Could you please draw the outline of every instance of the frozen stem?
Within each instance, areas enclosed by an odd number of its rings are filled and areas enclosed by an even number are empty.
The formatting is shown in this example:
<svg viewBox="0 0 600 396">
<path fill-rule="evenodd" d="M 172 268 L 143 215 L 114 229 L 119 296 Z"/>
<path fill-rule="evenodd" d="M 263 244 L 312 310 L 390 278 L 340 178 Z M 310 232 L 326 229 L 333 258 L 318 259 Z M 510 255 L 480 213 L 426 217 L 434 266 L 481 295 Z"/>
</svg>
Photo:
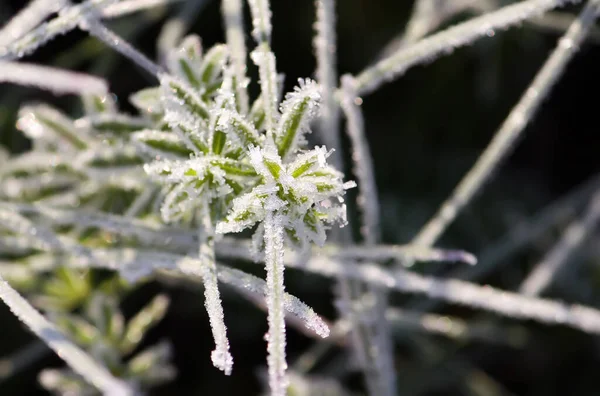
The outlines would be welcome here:
<svg viewBox="0 0 600 396">
<path fill-rule="evenodd" d="M 215 349 L 211 354 L 213 365 L 223 371 L 226 375 L 230 375 L 233 367 L 233 359 L 229 351 L 229 342 L 227 336 L 227 331 L 225 326 L 223 309 L 218 287 L 217 276 L 217 271 L 215 257 L 214 229 L 207 204 L 200 210 L 204 211 L 202 225 L 199 232 L 199 255 L 201 263 L 200 268 L 205 289 L 205 304 L 215 342 Z"/>
<path fill-rule="evenodd" d="M 265 225 L 265 247 L 268 295 L 267 299 L 269 328 L 267 336 L 267 341 L 269 381 L 272 396 L 285 396 L 287 392 L 288 381 L 286 377 L 287 364 L 285 355 L 286 341 L 284 313 L 284 265 L 283 260 L 284 246 L 283 229 L 281 225 L 282 219 L 276 214 L 271 212 L 266 214 Z"/>
</svg>

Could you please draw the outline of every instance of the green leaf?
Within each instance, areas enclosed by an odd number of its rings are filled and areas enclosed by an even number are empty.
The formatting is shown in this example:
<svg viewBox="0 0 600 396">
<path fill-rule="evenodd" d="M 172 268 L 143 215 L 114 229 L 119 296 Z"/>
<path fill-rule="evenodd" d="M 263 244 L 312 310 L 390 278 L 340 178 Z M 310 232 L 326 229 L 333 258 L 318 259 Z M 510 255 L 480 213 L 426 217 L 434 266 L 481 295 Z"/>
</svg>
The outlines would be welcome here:
<svg viewBox="0 0 600 396">
<path fill-rule="evenodd" d="M 71 119 L 59 111 L 47 105 L 37 105 L 35 106 L 24 106 L 19 112 L 19 118 L 17 122 L 17 127 L 21 130 L 30 138 L 34 140 L 40 140 L 51 143 L 65 142 L 74 148 L 80 150 L 87 148 L 89 143 L 85 140 L 91 140 L 81 131 L 77 129 Z"/>
<path fill-rule="evenodd" d="M 215 45 L 205 55 L 200 71 L 200 77 L 202 85 L 207 91 L 210 86 L 219 83 L 218 79 L 221 75 L 225 63 L 228 55 L 228 50 L 226 45 Z"/>
<path fill-rule="evenodd" d="M 226 140 L 226 136 L 225 132 L 218 130 L 216 130 L 213 135 L 212 150 L 214 154 L 221 154 L 225 146 Z"/>
<path fill-rule="evenodd" d="M 177 136 L 172 133 L 152 130 L 141 130 L 143 131 L 136 132 L 132 135 L 133 139 L 142 150 L 152 155 L 157 155 L 168 158 L 170 157 L 185 158 L 189 158 L 193 151 L 188 148 Z"/>
<path fill-rule="evenodd" d="M 129 100 L 132 105 L 135 106 L 140 113 L 154 115 L 159 114 L 163 112 L 161 101 L 160 88 L 158 87 L 153 87 L 151 88 L 143 89 L 134 93 L 135 94 L 130 95 Z"/>
<path fill-rule="evenodd" d="M 182 115 L 177 113 L 183 112 L 199 119 L 207 121 L 210 118 L 208 106 L 194 90 L 194 89 L 184 82 L 173 78 L 164 74 L 161 78 L 161 86 L 166 93 L 161 97 L 163 105 L 168 113 L 170 111 L 175 113 L 169 123 L 177 125 L 182 125 L 178 121 L 182 119 Z M 193 128 L 194 124 L 188 127 Z"/>
<path fill-rule="evenodd" d="M 89 123 L 90 126 L 97 131 L 114 135 L 118 135 L 127 134 L 147 128 L 151 126 L 149 122 L 142 118 L 129 116 L 122 114 L 113 114 L 108 113 L 104 114 L 100 114 L 88 117 L 81 120 L 85 123 Z"/>
</svg>

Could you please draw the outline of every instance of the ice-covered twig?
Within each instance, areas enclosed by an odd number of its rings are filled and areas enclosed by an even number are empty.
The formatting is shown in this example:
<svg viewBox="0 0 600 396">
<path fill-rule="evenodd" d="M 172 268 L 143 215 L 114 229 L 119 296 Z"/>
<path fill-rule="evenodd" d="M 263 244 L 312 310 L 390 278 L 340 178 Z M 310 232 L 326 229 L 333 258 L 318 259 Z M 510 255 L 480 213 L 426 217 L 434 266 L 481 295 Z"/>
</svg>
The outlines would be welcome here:
<svg viewBox="0 0 600 396">
<path fill-rule="evenodd" d="M 551 9 L 570 3 L 576 3 L 580 0 L 526 0 L 516 4 L 512 4 L 462 23 L 430 36 L 415 43 L 401 48 L 395 53 L 366 69 L 357 76 L 357 91 L 359 95 L 365 95 L 372 92 L 384 83 L 394 80 L 406 72 L 410 67 L 433 60 L 437 57 L 445 54 L 449 54 L 457 48 L 471 43 L 478 38 L 485 37 L 490 32 L 496 29 L 505 29 L 531 17 L 538 16 Z"/>
<path fill-rule="evenodd" d="M 203 283 L 205 290 L 205 305 L 209 318 L 211 328 L 215 344 L 215 349 L 211 355 L 213 365 L 223 371 L 226 375 L 230 375 L 233 367 L 233 358 L 230 353 L 226 327 L 224 321 L 224 314 L 217 282 L 217 273 L 215 253 L 215 241 L 214 228 L 209 211 L 208 202 L 205 202 L 201 210 L 203 213 L 203 220 L 199 232 L 199 270 L 202 275 Z"/>
<path fill-rule="evenodd" d="M 225 30 L 227 45 L 230 51 L 230 55 L 235 77 L 235 87 L 236 99 L 240 106 L 239 110 L 241 114 L 247 114 L 249 107 L 249 100 L 246 87 L 247 83 L 246 71 L 247 55 L 245 42 L 242 0 L 223 0 L 221 3 L 221 9 L 225 25 Z"/>
<path fill-rule="evenodd" d="M 252 52 L 251 56 L 254 62 L 259 68 L 259 72 L 262 100 L 265 113 L 265 126 L 268 140 L 274 141 L 273 135 L 277 117 L 278 90 L 277 85 L 278 80 L 276 66 L 276 60 L 270 46 L 272 29 L 271 20 L 271 13 L 269 0 L 249 0 L 253 28 L 252 34 L 257 44 L 256 49 Z"/>
<path fill-rule="evenodd" d="M 33 0 L 16 15 L 11 18 L 0 30 L 0 48 L 9 45 L 14 41 L 30 31 L 50 15 L 59 10 L 67 3 L 63 0 Z"/>
<path fill-rule="evenodd" d="M 379 240 L 379 220 L 380 216 L 379 211 L 379 202 L 373 166 L 373 161 L 369 151 L 369 145 L 365 135 L 364 126 L 364 120 L 361 109 L 359 105 L 356 87 L 356 81 L 349 75 L 345 75 L 341 77 L 342 83 L 342 91 L 341 106 L 347 120 L 347 133 L 351 141 L 353 164 L 353 170 L 358 180 L 359 190 L 358 204 L 361 209 L 361 233 L 367 244 L 372 244 Z"/>
<path fill-rule="evenodd" d="M 319 131 L 326 146 L 331 149 L 334 149 L 339 152 L 333 154 L 332 163 L 338 169 L 344 169 L 341 165 L 342 158 L 339 132 L 339 114 L 338 107 L 334 94 L 337 83 L 336 58 L 336 25 L 335 0 L 316 0 L 316 20 L 314 26 L 316 33 L 313 40 L 313 45 L 316 55 L 317 64 L 316 73 L 316 78 L 322 90 L 322 103 L 321 116 L 319 122 Z"/>
<path fill-rule="evenodd" d="M 50 67 L 26 63 L 8 62 L 0 61 L 0 83 L 11 83 L 21 85 L 30 86 L 50 91 L 58 95 L 63 94 L 92 95 L 105 95 L 108 91 L 107 83 L 104 79 L 86 74 Z"/>
<path fill-rule="evenodd" d="M 20 38 L 14 41 L 9 44 L 0 46 L 0 60 L 10 60 L 23 57 L 33 52 L 39 47 L 59 35 L 67 33 L 77 27 L 83 16 L 92 12 L 96 12 L 109 5 L 117 2 L 119 0 L 88 0 L 83 3 L 62 9 L 59 15 L 48 22 L 44 23 Z"/>
<path fill-rule="evenodd" d="M 578 51 L 579 47 L 596 18 L 597 8 L 595 1 L 590 1 L 559 42 L 556 48 L 542 67 L 517 104 L 512 110 L 488 146 L 471 169 L 463 178 L 447 200 L 442 205 L 434 217 L 425 225 L 414 239 L 414 243 L 429 246 L 435 242 L 457 215 L 471 200 L 475 194 L 479 191 L 515 145 L 515 141 L 520 137 L 523 131 L 566 68 L 569 62 Z"/>
</svg>

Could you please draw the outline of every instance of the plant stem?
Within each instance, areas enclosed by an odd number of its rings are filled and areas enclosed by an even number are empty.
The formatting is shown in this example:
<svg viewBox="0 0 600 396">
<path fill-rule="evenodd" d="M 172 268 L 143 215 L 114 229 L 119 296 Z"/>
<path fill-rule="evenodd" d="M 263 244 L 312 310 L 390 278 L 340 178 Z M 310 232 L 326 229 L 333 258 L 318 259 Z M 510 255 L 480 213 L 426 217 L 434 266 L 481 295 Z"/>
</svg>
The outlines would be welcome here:
<svg viewBox="0 0 600 396">
<path fill-rule="evenodd" d="M 211 355 L 213 364 L 227 375 L 231 374 L 233 363 L 233 359 L 229 351 L 229 342 L 227 336 L 222 304 L 218 287 L 214 240 L 215 235 L 208 203 L 204 203 L 202 210 L 202 225 L 199 230 L 199 255 L 201 263 L 200 269 L 205 289 L 205 305 L 209 318 L 215 344 L 215 349 Z"/>
<path fill-rule="evenodd" d="M 287 367 L 285 352 L 286 342 L 284 312 L 284 267 L 283 258 L 284 248 L 283 229 L 279 216 L 272 212 L 268 212 L 265 221 L 265 247 L 268 296 L 267 298 L 269 330 L 267 340 L 269 383 L 272 396 L 285 396 L 288 383 L 285 375 Z"/>
</svg>

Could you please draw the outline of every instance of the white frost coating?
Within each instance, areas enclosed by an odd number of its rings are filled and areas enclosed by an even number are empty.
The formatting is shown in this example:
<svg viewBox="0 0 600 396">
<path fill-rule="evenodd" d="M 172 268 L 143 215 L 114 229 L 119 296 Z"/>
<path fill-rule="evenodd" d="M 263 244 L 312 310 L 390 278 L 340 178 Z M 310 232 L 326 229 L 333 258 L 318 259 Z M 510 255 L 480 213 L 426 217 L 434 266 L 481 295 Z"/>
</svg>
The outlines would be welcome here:
<svg viewBox="0 0 600 396">
<path fill-rule="evenodd" d="M 43 24 L 16 40 L 5 46 L 0 46 L 0 60 L 11 60 L 17 58 L 21 58 L 33 52 L 42 45 L 51 40 L 58 35 L 64 34 L 76 28 L 80 22 L 81 18 L 91 12 L 96 12 L 104 7 L 117 2 L 119 0 L 88 0 L 80 4 L 62 9 L 57 17 Z"/>
<path fill-rule="evenodd" d="M 356 89 L 359 95 L 365 95 L 374 91 L 383 84 L 399 77 L 411 67 L 418 64 L 429 62 L 442 55 L 451 53 L 454 49 L 469 44 L 477 38 L 486 37 L 489 32 L 495 29 L 504 29 L 521 22 L 529 18 L 540 15 L 549 10 L 570 3 L 577 3 L 581 0 L 527 0 L 519 3 L 510 5 L 457 25 L 400 49 L 395 53 L 363 71 L 356 77 L 357 83 Z"/>
<path fill-rule="evenodd" d="M 0 276 L 0 298 L 10 309 L 12 313 L 16 316 L 35 334 L 40 338 L 62 359 L 77 373 L 83 377 L 86 381 L 96 387 L 106 395 L 117 396 L 132 396 L 136 393 L 125 383 L 111 375 L 106 368 L 101 365 L 73 343 L 61 332 L 32 306 Z"/>
<path fill-rule="evenodd" d="M 199 257 L 201 264 L 200 269 L 205 289 L 205 305 L 209 318 L 211 328 L 215 344 L 215 350 L 211 353 L 211 358 L 214 366 L 223 371 L 226 375 L 230 375 L 233 367 L 233 358 L 230 353 L 226 327 L 224 321 L 224 316 L 223 309 L 217 282 L 217 271 L 215 259 L 214 242 L 214 230 L 209 212 L 208 202 L 205 202 L 202 208 L 203 216 L 202 226 L 199 231 Z"/>
<path fill-rule="evenodd" d="M 263 43 L 250 54 L 252 59 L 259 69 L 259 74 L 263 106 L 265 111 L 265 128 L 267 132 L 267 141 L 273 141 L 273 137 L 274 129 L 278 114 L 277 112 L 278 94 L 277 82 L 278 80 L 276 68 L 276 60 L 274 55 L 266 43 Z"/>
<path fill-rule="evenodd" d="M 353 167 L 354 172 L 358 180 L 359 190 L 358 204 L 362 212 L 362 220 L 361 233 L 367 244 L 372 244 L 379 240 L 379 220 L 380 216 L 379 209 L 379 202 L 372 158 L 370 154 L 368 142 L 365 135 L 364 126 L 364 121 L 361 108 L 357 105 L 355 101 L 357 97 L 356 82 L 350 75 L 345 75 L 341 77 L 342 83 L 342 93 L 341 106 L 347 120 L 347 133 L 351 140 Z"/>
<path fill-rule="evenodd" d="M 81 73 L 50 67 L 24 63 L 8 62 L 4 62 L 0 61 L 0 83 L 10 83 L 34 87 L 50 91 L 58 95 L 63 94 L 76 94 L 81 95 L 90 94 L 103 95 L 108 92 L 107 82 L 103 79 L 93 76 Z"/>
<path fill-rule="evenodd" d="M 277 127 L 277 143 L 281 148 L 280 141 L 285 140 L 285 151 L 282 155 L 284 160 L 288 159 L 290 155 L 296 154 L 299 149 L 307 143 L 305 135 L 311 132 L 310 127 L 310 123 L 319 113 L 321 98 L 321 88 L 317 83 L 310 79 L 303 79 L 299 78 L 298 84 L 293 91 L 287 93 L 284 100 L 280 106 L 281 117 Z M 293 130 L 293 135 L 290 139 L 286 134 Z M 295 124 L 295 128 L 291 127 Z"/>
<path fill-rule="evenodd" d="M 270 43 L 272 30 L 271 19 L 271 13 L 269 0 L 248 0 L 252 17 L 252 23 L 253 27 L 252 34 L 255 40 L 258 44 L 265 43 L 270 46 Z"/>
<path fill-rule="evenodd" d="M 493 172 L 501 163 L 515 145 L 516 140 L 520 137 L 527 124 L 534 116 L 543 101 L 565 70 L 569 62 L 578 51 L 581 44 L 596 18 L 597 10 L 597 2 L 592 0 L 587 5 L 560 40 L 556 48 L 536 75 L 533 81 L 519 101 L 513 108 L 500 128 L 495 134 L 491 142 L 473 166 L 460 182 L 450 196 L 442 205 L 432 219 L 425 225 L 414 239 L 414 243 L 420 245 L 431 246 L 441 235 L 447 227 L 455 218 L 461 209 L 465 207 L 491 176 Z"/>
<path fill-rule="evenodd" d="M 6 46 L 30 31 L 34 28 L 51 14 L 57 11 L 65 5 L 65 0 L 33 0 L 6 23 L 0 30 L 0 47 Z"/>
<path fill-rule="evenodd" d="M 294 315 L 302 321 L 307 328 L 313 331 L 322 338 L 328 337 L 330 333 L 329 327 L 312 309 L 296 297 L 285 292 L 284 297 L 284 306 L 285 310 Z M 236 269 L 220 265 L 218 268 L 218 277 L 220 281 L 233 287 L 267 297 L 267 286 L 264 280 Z"/>
<path fill-rule="evenodd" d="M 284 245 L 282 216 L 270 211 L 268 211 L 264 222 L 265 248 L 268 294 L 267 299 L 269 329 L 266 338 L 268 342 L 267 348 L 268 354 L 267 358 L 271 396 L 283 396 L 287 395 L 288 380 L 286 376 L 287 365 L 285 353 L 286 341 L 284 314 L 284 266 L 283 261 Z"/>
<path fill-rule="evenodd" d="M 278 115 L 277 111 L 278 95 L 279 91 L 277 87 L 278 79 L 275 56 L 271 50 L 270 45 L 272 28 L 271 21 L 271 13 L 269 0 L 249 0 L 253 28 L 252 35 L 257 43 L 257 47 L 251 54 L 252 59 L 259 69 L 259 74 L 263 106 L 265 113 L 265 127 L 267 134 L 267 144 L 274 144 L 274 130 Z"/>
<path fill-rule="evenodd" d="M 225 31 L 227 43 L 229 50 L 236 80 L 235 89 L 237 98 L 240 105 L 240 114 L 247 114 L 249 107 L 249 100 L 246 88 L 247 83 L 246 72 L 247 51 L 245 44 L 243 12 L 242 0 L 223 0 L 221 3 L 221 10 L 225 24 Z"/>
</svg>

